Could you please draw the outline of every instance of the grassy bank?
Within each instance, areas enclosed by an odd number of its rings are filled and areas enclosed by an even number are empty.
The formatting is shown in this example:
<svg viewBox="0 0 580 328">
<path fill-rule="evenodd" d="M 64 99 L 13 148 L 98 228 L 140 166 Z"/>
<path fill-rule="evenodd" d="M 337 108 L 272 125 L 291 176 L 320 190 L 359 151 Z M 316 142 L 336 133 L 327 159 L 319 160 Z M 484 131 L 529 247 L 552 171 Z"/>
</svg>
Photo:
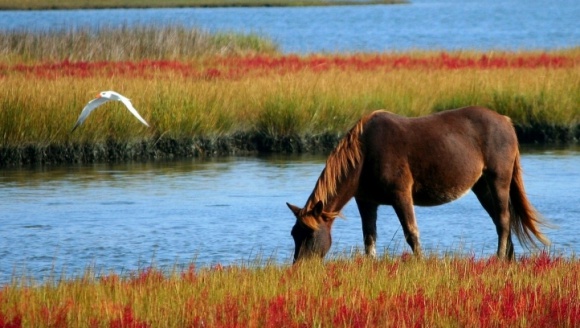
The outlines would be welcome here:
<svg viewBox="0 0 580 328">
<path fill-rule="evenodd" d="M 523 257 L 513 263 L 500 262 L 494 258 L 484 259 L 452 255 L 444 257 L 434 255 L 418 261 L 407 254 L 400 256 L 386 255 L 376 261 L 357 256 L 335 259 L 325 263 L 309 262 L 293 267 L 270 264 L 224 267 L 220 265 L 197 269 L 193 267 L 164 271 L 153 267 L 121 276 L 115 273 L 96 274 L 92 269 L 79 278 L 57 279 L 32 284 L 24 278 L 18 278 L 0 289 L 0 326 L 12 327 L 306 327 L 575 327 L 580 324 L 580 264 L 576 258 L 563 258 L 542 253 L 529 257 Z"/>
<path fill-rule="evenodd" d="M 313 136 L 326 145 L 331 144 L 365 113 L 382 108 L 407 116 L 419 116 L 442 110 L 475 104 L 487 106 L 513 118 L 521 143 L 574 142 L 579 136 L 580 72 L 578 50 L 549 54 L 470 54 L 452 53 L 315 56 L 304 57 L 288 56 L 215 57 L 185 61 L 59 62 L 3 65 L 0 83 L 0 146 L 4 164 L 11 162 L 51 162 L 51 151 L 65 156 L 60 161 L 122 160 L 124 152 L 131 159 L 235 152 L 236 148 L 249 151 L 307 151 Z M 147 129 L 133 118 L 120 103 L 109 103 L 96 110 L 75 133 L 69 133 L 84 105 L 101 90 L 115 90 L 127 96 L 152 127 Z"/>
<path fill-rule="evenodd" d="M 324 6 L 357 5 L 396 4 L 406 3 L 409 1 L 403 0 L 101 0 L 97 1 L 79 0 L 62 0 L 56 1 L 34 0 L 13 1 L 7 0 L 0 0 L 0 10 L 35 10 L 58 9 L 94 9 L 117 8 L 164 8 L 187 7 L 286 7 L 309 6 Z"/>
</svg>

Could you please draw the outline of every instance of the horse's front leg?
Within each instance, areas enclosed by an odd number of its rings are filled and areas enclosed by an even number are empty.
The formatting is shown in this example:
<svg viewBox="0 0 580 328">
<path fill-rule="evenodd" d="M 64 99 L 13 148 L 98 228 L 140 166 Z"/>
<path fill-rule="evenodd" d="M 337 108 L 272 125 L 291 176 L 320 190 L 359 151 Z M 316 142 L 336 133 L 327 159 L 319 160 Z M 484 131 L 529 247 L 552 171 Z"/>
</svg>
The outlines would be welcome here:
<svg viewBox="0 0 580 328">
<path fill-rule="evenodd" d="M 416 222 L 412 197 L 410 193 L 401 194 L 397 195 L 393 203 L 393 207 L 398 217 L 402 227 L 406 241 L 410 246 L 413 252 L 417 256 L 422 256 L 422 252 L 420 243 L 418 226 Z"/>
<path fill-rule="evenodd" d="M 376 243 L 377 237 L 376 228 L 377 214 L 378 204 L 373 203 L 356 198 L 355 199 L 361 216 L 363 235 L 366 255 L 373 257 L 376 257 Z"/>
</svg>

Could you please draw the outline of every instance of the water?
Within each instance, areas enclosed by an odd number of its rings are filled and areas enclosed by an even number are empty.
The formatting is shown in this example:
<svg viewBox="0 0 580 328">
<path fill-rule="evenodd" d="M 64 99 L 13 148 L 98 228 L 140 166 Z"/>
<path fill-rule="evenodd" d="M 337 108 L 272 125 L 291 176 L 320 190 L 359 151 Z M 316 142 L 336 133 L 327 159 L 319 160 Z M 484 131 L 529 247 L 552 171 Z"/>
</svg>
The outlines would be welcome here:
<svg viewBox="0 0 580 328">
<path fill-rule="evenodd" d="M 303 205 L 324 166 L 325 156 L 276 156 L 272 157 L 230 158 L 146 163 L 6 169 L 0 171 L 0 282 L 8 282 L 14 276 L 28 275 L 42 281 L 53 275 L 77 276 L 91 265 L 100 271 L 126 272 L 153 264 L 162 267 L 185 266 L 191 263 L 203 266 L 249 263 L 260 257 L 284 264 L 291 263 L 293 244 L 290 232 L 294 219 L 284 202 Z M 552 251 L 569 255 L 580 250 L 580 229 L 576 221 L 580 215 L 580 151 L 576 149 L 526 152 L 522 159 L 529 199 L 559 228 L 545 231 L 553 242 Z M 426 250 L 442 252 L 459 250 L 479 256 L 491 256 L 495 253 L 497 238 L 493 224 L 472 193 L 448 205 L 416 209 L 423 245 Z M 339 219 L 334 223 L 332 252 L 336 254 L 363 248 L 359 214 L 352 200 L 343 211 L 346 219 Z M 390 207 L 380 207 L 378 253 L 409 251 L 394 212 Z M 519 244 L 515 251 L 522 253 Z"/>
<path fill-rule="evenodd" d="M 0 11 L 0 29 L 34 29 L 65 28 L 83 26 L 113 26 L 139 24 L 178 24 L 196 27 L 211 31 L 238 31 L 258 33 L 271 38 L 281 46 L 281 50 L 288 53 L 331 52 L 369 52 L 416 49 L 429 49 L 453 50 L 462 49 L 491 50 L 559 49 L 580 45 L 580 2 L 576 0 L 511 0 L 501 1 L 459 0 L 413 0 L 410 5 L 351 6 L 292 8 L 216 8 L 81 10 L 59 11 Z"/>
<path fill-rule="evenodd" d="M 40 280 L 62 273 L 68 276 L 80 275 L 89 265 L 104 271 L 126 272 L 153 264 L 165 267 L 195 263 L 200 265 L 233 264 L 252 261 L 260 256 L 285 264 L 291 261 L 293 242 L 289 233 L 294 221 L 284 202 L 303 205 L 324 165 L 324 156 L 230 158 L 165 162 L 7 169 L 0 170 L 0 284 L 14 276 L 28 275 Z M 553 49 L 578 46 L 580 42 L 580 1 L 510 0 L 497 2 L 446 0 L 415 0 L 411 5 L 356 7 L 184 9 L 48 11 L 0 11 L 0 29 L 45 29 L 104 25 L 109 26 L 139 24 L 180 24 L 216 31 L 256 32 L 272 38 L 281 45 L 282 50 L 289 53 L 378 51 L 420 49 L 507 49 Z M 574 149 L 561 151 L 549 150 L 527 152 L 522 159 L 529 198 L 559 229 L 547 230 L 554 251 L 569 254 L 579 252 L 580 231 L 576 222 L 580 212 L 580 152 Z M 424 249 L 436 251 L 463 249 L 478 256 L 489 256 L 495 252 L 497 239 L 493 225 L 471 193 L 457 202 L 435 208 L 418 208 L 416 212 Z M 333 227 L 333 252 L 341 252 L 362 247 L 362 235 L 356 206 L 351 201 L 344 210 L 346 220 L 338 220 Z M 389 207 L 382 207 L 379 213 L 379 252 L 407 250 L 398 221 Z"/>
</svg>

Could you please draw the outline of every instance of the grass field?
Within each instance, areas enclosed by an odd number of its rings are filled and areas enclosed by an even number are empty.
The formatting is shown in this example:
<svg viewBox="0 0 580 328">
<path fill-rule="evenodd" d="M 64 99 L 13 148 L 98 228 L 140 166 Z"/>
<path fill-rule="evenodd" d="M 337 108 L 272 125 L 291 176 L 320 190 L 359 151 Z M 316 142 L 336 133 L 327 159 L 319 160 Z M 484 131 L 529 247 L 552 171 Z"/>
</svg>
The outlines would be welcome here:
<svg viewBox="0 0 580 328">
<path fill-rule="evenodd" d="M 378 260 L 370 260 L 360 256 L 333 259 L 326 262 L 313 261 L 294 266 L 266 263 L 226 267 L 219 265 L 202 268 L 191 267 L 166 271 L 155 268 L 147 268 L 121 276 L 115 273 L 96 274 L 92 269 L 80 277 L 33 283 L 20 277 L 0 288 L 0 326 L 6 327 L 505 327 L 577 327 L 580 323 L 580 263 L 575 257 L 563 258 L 542 252 L 534 256 L 523 257 L 512 263 L 503 262 L 494 258 L 484 259 L 451 255 L 446 256 L 434 255 L 418 260 L 405 253 L 399 256 L 386 255 Z"/>
<path fill-rule="evenodd" d="M 80 0 L 61 0 L 57 1 L 35 0 L 24 0 L 20 1 L 0 0 L 0 10 L 35 10 L 58 9 L 90 9 L 113 8 L 159 8 L 182 7 L 285 7 L 308 6 L 322 6 L 355 5 L 395 4 L 408 3 L 406 0 L 100 0 L 96 1 Z"/>
<path fill-rule="evenodd" d="M 49 161 L 53 153 L 66 153 L 61 161 L 80 161 L 93 160 L 74 155 L 87 147 L 98 147 L 85 153 L 104 152 L 107 160 L 114 160 L 125 152 L 144 153 L 130 158 L 165 156 L 173 150 L 158 150 L 159 144 L 177 143 L 190 150 L 206 147 L 191 144 L 192 138 L 206 138 L 208 144 L 219 138 L 225 145 L 232 139 L 262 143 L 247 148 L 277 151 L 268 142 L 328 135 L 336 139 L 364 114 L 377 109 L 385 109 L 406 116 L 416 116 L 469 105 L 484 105 L 511 117 L 515 124 L 521 142 L 574 142 L 580 135 L 578 126 L 580 109 L 580 49 L 545 52 L 421 52 L 365 54 L 281 55 L 272 42 L 255 35 L 211 34 L 178 27 L 137 27 L 116 29 L 53 31 L 42 34 L 15 31 L 0 34 L 0 155 L 6 163 Z M 120 103 L 109 103 L 96 110 L 78 130 L 69 132 L 82 109 L 99 91 L 114 90 L 130 98 L 134 105 L 152 127 L 148 129 L 133 118 Z M 291 151 L 305 149 L 299 144 L 280 149 Z M 115 149 L 107 151 L 108 144 Z"/>
<path fill-rule="evenodd" d="M 537 55 L 505 54 L 493 55 L 500 68 L 488 63 L 489 54 L 443 54 L 435 53 L 426 55 L 350 55 L 298 57 L 286 56 L 219 57 L 196 61 L 57 62 L 7 65 L 2 68 L 0 95 L 3 110 L 0 114 L 0 134 L 2 145 L 45 144 L 75 142 L 96 142 L 112 139 L 150 138 L 162 135 L 167 136 L 226 135 L 238 132 L 258 131 L 270 135 L 314 134 L 327 132 L 342 133 L 364 113 L 382 108 L 407 116 L 424 115 L 441 110 L 476 104 L 487 106 L 511 117 L 515 123 L 524 126 L 538 125 L 572 127 L 579 123 L 580 77 L 577 55 Z M 152 127 L 148 130 L 127 113 L 120 104 L 107 104 L 93 113 L 82 127 L 72 135 L 70 130 L 83 106 L 100 91 L 112 89 L 128 96 Z"/>
</svg>

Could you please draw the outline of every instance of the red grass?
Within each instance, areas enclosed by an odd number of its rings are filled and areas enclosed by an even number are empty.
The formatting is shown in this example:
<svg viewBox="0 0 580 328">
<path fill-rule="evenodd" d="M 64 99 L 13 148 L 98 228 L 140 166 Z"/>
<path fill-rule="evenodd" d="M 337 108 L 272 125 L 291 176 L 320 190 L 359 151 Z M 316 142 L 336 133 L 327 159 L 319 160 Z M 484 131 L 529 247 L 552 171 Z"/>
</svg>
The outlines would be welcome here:
<svg viewBox="0 0 580 328">
<path fill-rule="evenodd" d="M 238 67 L 244 70 L 254 70 L 259 69 L 289 71 L 305 70 L 320 71 L 336 68 L 346 70 L 350 69 L 361 70 L 392 69 L 467 69 L 530 68 L 548 67 L 555 68 L 571 67 L 576 59 L 564 56 L 543 54 L 522 56 L 505 54 L 491 56 L 484 54 L 479 57 L 464 57 L 443 52 L 439 54 L 427 57 L 414 57 L 406 55 L 377 55 L 373 56 L 367 55 L 337 56 L 314 56 L 302 57 L 294 56 L 272 57 L 265 56 L 224 58 L 216 61 L 223 67 Z"/>
<path fill-rule="evenodd" d="M 489 284 L 489 279 L 482 277 L 494 270 L 500 275 L 512 265 L 494 259 L 472 259 L 466 260 L 453 260 L 454 265 L 467 272 L 458 272 L 458 280 L 464 273 L 479 280 L 472 288 L 437 288 L 434 292 L 428 293 L 421 287 L 412 292 L 404 292 L 392 295 L 381 291 L 375 298 L 355 289 L 346 295 L 333 296 L 330 292 L 323 295 L 315 295 L 310 291 L 302 289 L 297 292 L 288 293 L 261 300 L 258 306 L 250 309 L 245 307 L 246 300 L 227 297 L 216 307 L 218 315 L 213 323 L 217 327 L 251 326 L 270 327 L 307 327 L 320 323 L 324 326 L 347 327 L 372 327 L 381 326 L 404 327 L 417 327 L 432 326 L 435 322 L 443 326 L 480 327 L 519 326 L 536 327 L 574 327 L 580 324 L 580 305 L 577 281 L 566 281 L 563 285 L 568 291 L 564 297 L 551 287 L 526 285 L 520 282 L 507 280 L 497 282 L 497 286 Z M 535 258 L 523 258 L 519 270 L 523 271 L 532 270 L 539 273 L 555 268 L 563 261 L 560 257 L 552 258 L 546 253 L 542 253 Z M 340 287 L 340 263 L 331 263 L 326 266 L 326 287 L 322 290 L 329 291 Z M 292 279 L 294 268 L 290 268 L 282 275 L 281 283 Z M 192 322 L 192 326 L 201 326 L 203 321 L 200 316 Z M 402 261 L 392 266 L 395 270 Z"/>
<path fill-rule="evenodd" d="M 1 312 L 0 315 L 0 328 L 18 328 L 22 327 L 22 316 L 19 314 L 9 319 L 5 317 Z"/>
<path fill-rule="evenodd" d="M 381 326 L 404 327 L 419 327 L 430 326 L 441 318 L 450 321 L 451 326 L 474 327 L 521 326 L 521 318 L 525 315 L 527 323 L 523 326 L 536 327 L 577 326 L 580 322 L 580 309 L 576 295 L 564 298 L 555 297 L 551 291 L 542 291 L 540 287 L 515 291 L 512 283 L 509 282 L 494 291 L 488 288 L 462 289 L 458 291 L 439 290 L 433 295 L 427 295 L 420 287 L 416 292 L 391 295 L 381 293 L 374 299 L 360 292 L 343 296 L 315 297 L 306 293 L 293 297 L 278 296 L 271 299 L 263 299 L 255 309 L 244 308 L 242 300 L 227 298 L 215 308 L 217 314 L 212 325 L 219 327 L 249 326 L 272 327 L 307 327 L 316 322 L 322 322 L 324 326 L 347 327 L 372 327 Z M 191 325 L 196 327 L 203 321 L 198 317 Z M 297 321 L 297 315 L 303 319 Z"/>
<path fill-rule="evenodd" d="M 180 325 L 191 327 L 302 327 L 321 326 L 344 327 L 415 327 L 438 326 L 481 327 L 576 327 L 580 325 L 580 304 L 578 263 L 541 253 L 537 256 L 521 258 L 517 263 L 507 263 L 494 259 L 457 258 L 442 264 L 440 259 L 429 258 L 417 263 L 406 255 L 389 261 L 364 262 L 358 258 L 351 262 L 334 261 L 325 265 L 320 282 L 324 284 L 322 292 L 307 284 L 296 283 L 306 272 L 295 266 L 280 270 L 280 280 L 268 282 L 280 286 L 278 295 L 265 296 L 255 289 L 238 289 L 235 296 L 227 292 L 222 298 L 212 297 L 207 287 L 207 279 L 217 279 L 207 275 L 227 275 L 231 268 L 217 266 L 201 274 L 192 266 L 185 270 L 180 277 L 186 284 L 204 287 L 182 304 L 177 302 L 170 305 L 175 312 L 185 314 L 185 318 L 179 318 Z M 22 327 L 24 318 L 29 317 L 27 311 L 38 311 L 36 324 L 53 327 L 70 327 L 69 317 L 78 317 L 79 302 L 67 299 L 55 305 L 7 309 L 6 288 L 0 292 L 0 327 Z M 160 322 L 152 323 L 137 315 L 134 310 L 142 299 L 133 294 L 133 303 L 121 304 L 102 299 L 91 305 L 111 314 L 104 323 L 112 328 L 143 327 L 157 326 Z M 160 288 L 170 279 L 156 269 L 149 268 L 121 279 L 115 273 L 109 278 L 99 279 L 100 283 L 116 285 L 118 289 L 111 294 L 139 289 L 145 286 Z M 357 277 L 364 272 L 364 279 L 375 281 L 375 273 L 393 284 L 411 279 L 397 271 L 413 269 L 416 264 L 419 268 L 433 270 L 433 274 L 420 272 L 431 280 L 434 274 L 439 277 L 439 284 L 429 287 L 428 280 L 417 281 L 417 286 L 409 288 L 363 288 Z M 230 271 L 236 276 L 253 275 L 252 270 Z M 99 319 L 89 317 L 90 326 L 104 326 Z M 145 293 L 143 301 L 155 303 L 154 294 Z M 441 277 L 440 266 L 449 267 Z M 169 314 L 168 322 L 175 318 Z"/>
<path fill-rule="evenodd" d="M 126 306 L 123 311 L 122 317 L 112 320 L 109 325 L 110 328 L 148 328 L 152 326 L 143 321 L 136 319 L 134 315 L 133 310 L 130 306 Z"/>
<path fill-rule="evenodd" d="M 580 59 L 572 56 L 545 54 L 530 54 L 526 55 L 504 54 L 462 56 L 443 52 L 438 54 L 427 56 L 391 55 L 311 56 L 301 57 L 293 55 L 283 56 L 216 57 L 197 63 L 164 60 L 154 61 L 147 60 L 136 62 L 74 62 L 66 61 L 51 63 L 0 65 L 0 78 L 13 72 L 28 74 L 40 78 L 54 78 L 66 76 L 81 78 L 97 76 L 118 76 L 150 78 L 160 73 L 176 73 L 186 78 L 203 79 L 230 78 L 239 78 L 247 75 L 284 74 L 302 71 L 320 72 L 335 69 L 341 70 L 372 71 L 379 70 L 386 71 L 398 69 L 445 70 L 472 69 L 509 69 L 558 68 L 574 67 Z"/>
</svg>

